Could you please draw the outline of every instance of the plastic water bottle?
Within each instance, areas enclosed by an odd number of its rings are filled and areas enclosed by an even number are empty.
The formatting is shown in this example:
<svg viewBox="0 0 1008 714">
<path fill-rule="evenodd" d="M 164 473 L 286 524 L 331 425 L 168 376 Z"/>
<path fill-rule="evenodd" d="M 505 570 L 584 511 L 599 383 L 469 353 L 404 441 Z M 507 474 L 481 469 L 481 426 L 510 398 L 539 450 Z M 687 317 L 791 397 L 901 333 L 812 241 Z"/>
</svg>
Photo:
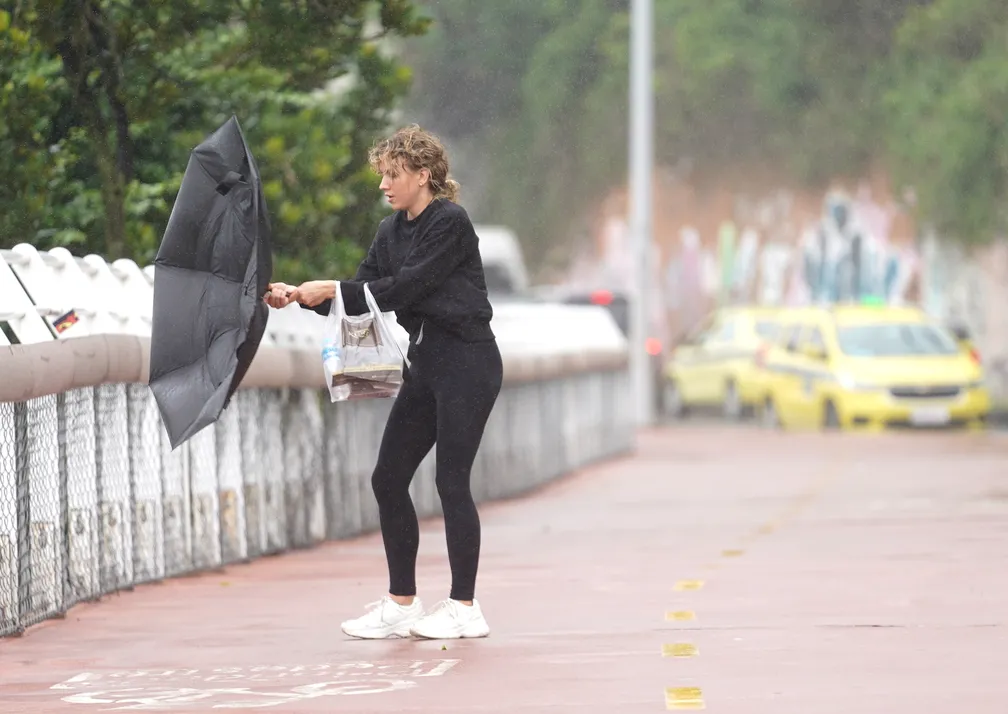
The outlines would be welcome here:
<svg viewBox="0 0 1008 714">
<path fill-rule="evenodd" d="M 329 374 L 335 374 L 341 372 L 341 347 L 338 341 L 332 338 L 328 338 L 323 341 L 322 350 L 322 360 Z"/>
</svg>

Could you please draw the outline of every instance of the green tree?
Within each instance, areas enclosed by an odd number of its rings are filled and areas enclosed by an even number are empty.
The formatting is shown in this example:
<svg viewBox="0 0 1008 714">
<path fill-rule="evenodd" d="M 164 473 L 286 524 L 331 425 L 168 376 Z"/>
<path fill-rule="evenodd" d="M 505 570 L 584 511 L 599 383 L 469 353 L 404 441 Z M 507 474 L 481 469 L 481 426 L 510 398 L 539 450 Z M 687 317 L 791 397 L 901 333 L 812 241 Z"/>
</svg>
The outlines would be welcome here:
<svg viewBox="0 0 1008 714">
<path fill-rule="evenodd" d="M 417 70 L 418 80 L 405 104 L 406 112 L 425 122 L 459 148 L 463 197 L 476 218 L 509 224 L 521 237 L 529 265 L 541 266 L 548 257 L 550 248 L 580 209 L 580 169 L 595 147 L 580 146 L 586 95 L 597 82 L 611 50 L 610 21 L 624 0 L 517 0 L 495 3 L 478 0 L 441 0 L 425 3 L 434 21 L 430 33 L 404 44 L 403 58 Z M 467 182 L 486 187 L 475 195 L 467 189 Z"/>
<path fill-rule="evenodd" d="M 1008 44 L 1008 6 L 998 0 L 938 0 L 909 14 L 896 37 L 890 80 L 884 95 L 888 132 L 888 147 L 897 176 L 916 190 L 921 208 L 942 233 L 967 243 L 978 243 L 1008 232 Z"/>
<path fill-rule="evenodd" d="M 407 0 L 315 0 L 308 2 L 181 0 L 171 3 L 132 2 L 125 0 L 23 0 L 16 11 L 0 18 L 0 76 L 4 122 L 0 128 L 1 168 L 9 178 L 3 189 L 13 213 L 0 224 L 0 242 L 32 241 L 41 247 L 68 243 L 78 252 L 98 252 L 111 259 L 127 256 L 144 263 L 153 259 L 191 148 L 232 114 L 238 115 L 260 165 L 273 224 L 277 269 L 288 279 L 346 272 L 358 260 L 383 210 L 365 154 L 376 135 L 388 128 L 395 100 L 409 88 L 410 71 L 379 49 L 385 37 L 423 33 L 427 23 Z"/>
<path fill-rule="evenodd" d="M 879 167 L 918 191 L 920 215 L 956 237 L 973 240 L 1004 232 L 1008 158 L 1007 5 L 997 0 L 681 0 L 655 3 L 656 156 L 667 167 L 688 161 L 696 181 L 719 181 L 742 165 L 770 166 L 812 186 Z M 541 265 L 549 247 L 568 243 L 591 213 L 592 202 L 626 180 L 629 31 L 628 1 L 556 0 L 499 9 L 470 0 L 437 0 L 433 32 L 406 45 L 409 62 L 441 73 L 444 79 L 417 86 L 405 105 L 453 140 L 462 140 L 483 150 L 476 156 L 488 187 L 476 208 L 486 220 L 508 223 L 524 238 L 533 265 Z M 434 40 L 449 28 L 464 28 L 463 46 Z"/>
</svg>

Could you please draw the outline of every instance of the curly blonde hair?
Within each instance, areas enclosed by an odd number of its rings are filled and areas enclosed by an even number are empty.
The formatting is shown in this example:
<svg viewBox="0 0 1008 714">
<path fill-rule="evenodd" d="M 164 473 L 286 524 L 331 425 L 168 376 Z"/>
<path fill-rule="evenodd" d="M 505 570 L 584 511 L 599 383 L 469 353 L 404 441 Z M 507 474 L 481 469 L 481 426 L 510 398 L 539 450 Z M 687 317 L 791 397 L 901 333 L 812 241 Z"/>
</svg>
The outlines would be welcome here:
<svg viewBox="0 0 1008 714">
<path fill-rule="evenodd" d="M 438 137 L 422 129 L 416 123 L 397 131 L 391 136 L 377 142 L 369 152 L 368 160 L 372 169 L 379 173 L 389 172 L 394 176 L 397 172 L 397 167 L 405 167 L 412 171 L 427 169 L 430 173 L 430 185 L 435 198 L 445 198 L 453 202 L 457 201 L 460 189 L 459 183 L 449 177 L 449 166 L 446 151 Z"/>
</svg>

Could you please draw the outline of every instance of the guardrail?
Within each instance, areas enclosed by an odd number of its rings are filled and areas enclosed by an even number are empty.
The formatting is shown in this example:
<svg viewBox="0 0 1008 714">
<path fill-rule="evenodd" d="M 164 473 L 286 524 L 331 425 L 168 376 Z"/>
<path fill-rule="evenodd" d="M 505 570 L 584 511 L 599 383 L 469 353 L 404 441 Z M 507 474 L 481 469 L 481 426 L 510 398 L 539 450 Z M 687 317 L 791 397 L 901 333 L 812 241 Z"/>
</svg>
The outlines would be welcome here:
<svg viewBox="0 0 1008 714">
<path fill-rule="evenodd" d="M 212 569 L 378 529 L 378 518 L 369 480 L 391 401 L 377 400 L 331 404 L 324 386 L 320 355 L 322 318 L 295 306 L 272 313 L 262 345 L 237 394 L 218 422 L 172 451 L 147 382 L 153 270 L 122 260 L 109 264 L 96 255 L 81 259 L 60 248 L 44 253 L 21 244 L 0 254 L 0 541 L 0 636 L 15 634 L 43 620 L 61 615 L 77 603 L 173 576 Z M 493 325 L 505 362 L 505 383 L 487 429 L 473 474 L 473 492 L 478 501 L 514 496 L 596 460 L 630 451 L 634 433 L 625 339 L 604 309 L 543 304 L 496 304 Z M 421 466 L 411 488 L 420 517 L 440 516 L 432 452 Z M 78 321 L 60 332 L 53 328 L 54 320 L 73 309 Z"/>
</svg>

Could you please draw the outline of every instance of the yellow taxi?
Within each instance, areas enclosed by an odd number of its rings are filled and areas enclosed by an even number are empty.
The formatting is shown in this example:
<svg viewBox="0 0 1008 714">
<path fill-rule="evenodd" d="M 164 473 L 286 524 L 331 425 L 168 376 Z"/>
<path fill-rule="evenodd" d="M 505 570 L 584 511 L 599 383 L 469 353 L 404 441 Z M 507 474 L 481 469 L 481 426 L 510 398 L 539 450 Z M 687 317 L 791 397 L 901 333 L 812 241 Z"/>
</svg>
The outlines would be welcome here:
<svg viewBox="0 0 1008 714">
<path fill-rule="evenodd" d="M 673 347 L 664 368 L 664 392 L 662 402 L 667 417 L 678 418 L 693 410 L 719 410 L 726 418 L 735 420 L 752 413 L 762 404 L 766 389 L 764 382 L 766 374 L 760 367 L 760 358 L 776 338 L 779 327 L 778 308 L 755 306 L 731 306 L 714 310 Z"/>
<path fill-rule="evenodd" d="M 759 414 L 766 425 L 788 428 L 833 428 L 879 430 L 892 427 L 946 427 L 983 425 L 990 410 L 990 400 L 978 354 L 968 343 L 963 343 L 918 308 L 862 305 L 841 305 L 829 307 L 792 308 L 781 312 L 782 327 L 774 344 L 765 355 L 766 391 Z"/>
</svg>

